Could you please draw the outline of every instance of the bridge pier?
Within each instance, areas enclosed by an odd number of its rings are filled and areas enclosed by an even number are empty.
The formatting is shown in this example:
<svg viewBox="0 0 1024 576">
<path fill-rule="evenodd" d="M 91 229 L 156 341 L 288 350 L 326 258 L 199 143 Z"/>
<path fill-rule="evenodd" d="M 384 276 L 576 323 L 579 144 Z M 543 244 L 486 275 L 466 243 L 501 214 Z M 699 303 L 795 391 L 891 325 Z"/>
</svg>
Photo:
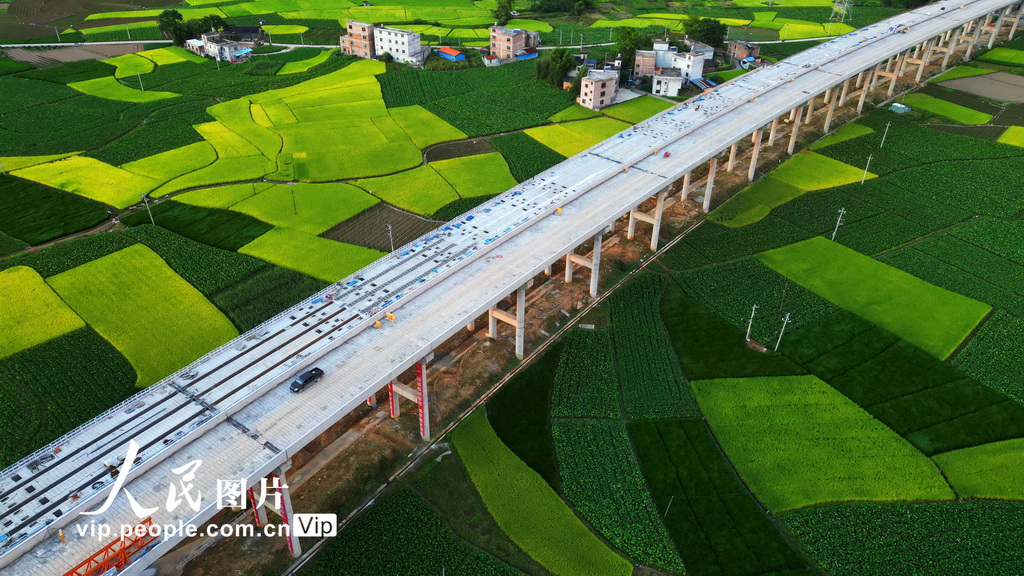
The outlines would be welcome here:
<svg viewBox="0 0 1024 576">
<path fill-rule="evenodd" d="M 420 425 L 420 431 L 422 438 L 426 440 L 430 440 L 429 405 L 429 397 L 427 391 L 427 364 L 434 359 L 432 352 L 416 363 L 416 370 L 417 388 L 415 389 L 396 381 L 388 382 L 389 404 L 390 417 L 395 418 L 401 415 L 400 398 L 403 397 L 416 403 L 418 408 Z"/>
<path fill-rule="evenodd" d="M 707 179 L 706 188 L 702 206 L 704 213 L 708 213 L 710 210 L 713 187 L 715 175 L 717 169 L 718 159 L 716 155 L 710 159 L 709 166 L 709 171 Z"/>
<path fill-rule="evenodd" d="M 732 173 L 736 162 L 738 142 L 736 142 L 731 145 L 729 153 L 729 157 L 726 166 L 726 172 Z"/>
<path fill-rule="evenodd" d="M 290 495 L 290 490 L 284 481 L 284 473 L 290 466 L 290 464 L 285 464 L 278 468 L 270 476 L 271 482 L 271 486 L 277 490 L 280 497 L 280 509 L 278 510 L 283 522 L 287 527 L 286 539 L 289 551 L 292 557 L 296 558 L 302 555 L 302 551 L 301 544 L 298 536 L 294 535 L 294 531 L 292 525 L 294 513 Z"/>
<path fill-rule="evenodd" d="M 687 172 L 684 176 L 680 196 L 681 200 L 685 200 L 689 197 L 691 182 L 691 172 Z"/>
<path fill-rule="evenodd" d="M 802 115 L 803 107 L 798 107 L 794 109 L 795 111 L 795 119 L 793 122 L 793 126 L 787 151 L 791 155 L 794 153 L 799 131 Z"/>
<path fill-rule="evenodd" d="M 755 130 L 753 136 L 754 140 L 748 173 L 748 182 L 753 180 L 756 172 L 757 164 L 762 142 L 763 130 L 760 128 Z"/>
<path fill-rule="evenodd" d="M 849 89 L 852 78 L 848 78 L 843 82 L 838 102 L 838 106 L 841 107 L 845 104 L 849 94 Z"/>
<path fill-rule="evenodd" d="M 258 502 L 257 498 L 252 488 L 251 487 L 247 489 L 247 496 L 253 511 L 254 522 L 257 527 L 261 527 L 267 523 L 266 508 L 264 503 Z"/>
<path fill-rule="evenodd" d="M 1020 9 L 1017 15 L 1013 19 L 1013 23 L 1010 30 L 1009 35 L 1007 39 L 1008 42 L 1012 41 L 1017 29 L 1020 22 L 1022 16 L 1024 16 L 1024 4 L 1022 4 Z"/>
<path fill-rule="evenodd" d="M 824 133 L 828 133 L 833 119 L 838 97 L 837 91 L 833 91 L 832 97 L 828 104 L 828 108 L 823 129 Z"/>
<path fill-rule="evenodd" d="M 593 257 L 589 258 L 579 255 L 572 251 L 566 254 L 566 263 L 565 282 L 568 283 L 572 281 L 574 264 L 591 270 L 590 282 L 590 293 L 591 297 L 596 298 L 598 294 L 598 286 L 601 248 L 602 238 L 606 231 L 602 231 L 595 235 L 594 240 Z"/>
<path fill-rule="evenodd" d="M 968 45 L 964 58 L 965 61 L 970 61 L 973 52 L 979 40 L 982 29 L 979 18 L 979 20 L 975 22 L 974 32 Z"/>
<path fill-rule="evenodd" d="M 534 284 L 532 280 L 517 289 L 516 294 L 517 298 L 515 314 L 492 307 L 488 312 L 489 321 L 488 338 L 497 339 L 498 321 L 511 325 L 515 330 L 515 351 L 517 359 L 523 359 L 525 351 L 525 322 L 526 300 L 526 290 Z"/>
<path fill-rule="evenodd" d="M 779 120 L 779 116 L 773 119 L 770 127 L 768 140 L 766 145 L 769 147 L 773 146 L 775 142 L 778 130 Z"/>
<path fill-rule="evenodd" d="M 377 405 L 376 392 L 375 392 L 368 396 L 366 403 L 369 406 L 374 409 Z"/>
<path fill-rule="evenodd" d="M 629 216 L 629 222 L 627 232 L 627 239 L 632 240 L 635 235 L 635 230 L 637 221 L 647 222 L 653 225 L 651 244 L 651 250 L 656 252 L 658 243 L 662 218 L 667 194 L 667 189 L 659 192 L 656 196 L 657 202 L 653 215 L 642 212 L 636 209 L 630 211 Z"/>
<path fill-rule="evenodd" d="M 995 43 L 1003 25 L 1004 17 L 1010 13 L 1012 9 L 1012 6 L 1007 6 L 1002 13 L 1001 11 L 991 32 L 987 46 L 988 49 L 992 49 Z"/>
<path fill-rule="evenodd" d="M 864 87 L 861 89 L 856 110 L 857 116 L 862 113 L 868 93 L 871 92 L 869 88 L 873 81 L 872 78 L 874 71 L 869 69 L 865 78 Z"/>
<path fill-rule="evenodd" d="M 896 63 L 893 72 L 891 73 L 889 85 L 887 91 L 887 96 L 891 97 L 894 93 L 898 78 L 900 77 L 904 62 L 905 54 L 904 52 L 896 56 Z"/>
</svg>

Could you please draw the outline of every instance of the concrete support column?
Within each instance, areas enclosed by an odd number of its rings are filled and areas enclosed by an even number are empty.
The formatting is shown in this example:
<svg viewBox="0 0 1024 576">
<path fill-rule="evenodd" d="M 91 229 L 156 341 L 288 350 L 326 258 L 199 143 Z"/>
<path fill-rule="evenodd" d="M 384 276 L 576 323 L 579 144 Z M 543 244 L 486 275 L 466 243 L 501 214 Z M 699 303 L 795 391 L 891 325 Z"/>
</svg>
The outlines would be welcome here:
<svg viewBox="0 0 1024 576">
<path fill-rule="evenodd" d="M 791 155 L 794 153 L 799 131 L 802 115 L 802 108 L 798 108 L 794 122 L 787 151 Z"/>
<path fill-rule="evenodd" d="M 417 402 L 419 410 L 419 421 L 421 437 L 425 440 L 429 440 L 431 435 L 430 428 L 429 401 L 427 375 L 427 366 L 428 358 L 425 358 L 416 364 L 417 392 Z"/>
<path fill-rule="evenodd" d="M 476 328 L 476 324 L 475 320 L 467 324 L 466 327 L 467 331 L 471 332 L 475 332 Z"/>
<path fill-rule="evenodd" d="M 964 58 L 965 61 L 969 61 L 979 39 L 983 27 L 977 24 L 975 26 L 974 32 L 968 45 Z"/>
<path fill-rule="evenodd" d="M 661 190 L 657 196 L 657 202 L 654 217 L 651 244 L 651 250 L 656 251 L 658 245 L 666 195 L 667 195 L 667 190 Z"/>
<path fill-rule="evenodd" d="M 565 267 L 564 282 L 568 283 L 572 282 L 573 270 L 573 261 L 571 257 L 574 254 L 571 252 L 566 255 L 565 261 L 566 265 Z"/>
<path fill-rule="evenodd" d="M 726 171 L 730 173 L 733 172 L 736 160 L 737 154 L 737 150 L 738 142 L 732 144 L 730 148 L 729 157 L 726 166 Z"/>
<path fill-rule="evenodd" d="M 494 312 L 494 308 L 488 310 L 488 330 L 487 334 L 489 338 L 493 340 L 497 339 L 498 333 L 498 319 Z"/>
<path fill-rule="evenodd" d="M 750 163 L 748 170 L 748 182 L 753 180 L 755 175 L 759 154 L 761 147 L 762 138 L 763 132 L 761 128 L 754 131 L 754 141 Z"/>
<path fill-rule="evenodd" d="M 271 476 L 272 484 L 279 489 L 280 497 L 280 515 L 284 524 L 288 526 L 286 539 L 291 556 L 296 558 L 302 555 L 301 544 L 298 537 L 293 534 L 295 530 L 291 529 L 291 524 L 293 520 L 293 508 L 290 496 L 290 491 L 288 487 L 284 482 L 283 472 L 279 471 Z"/>
<path fill-rule="evenodd" d="M 843 83 L 838 102 L 838 106 L 842 107 L 845 103 L 847 99 L 851 82 L 852 79 L 848 78 Z"/>
<path fill-rule="evenodd" d="M 636 223 L 637 219 L 636 215 L 638 210 L 635 208 L 629 212 L 629 218 L 627 230 L 627 240 L 632 240 L 635 235 Z"/>
<path fill-rule="evenodd" d="M 252 488 L 247 489 L 247 496 L 253 510 L 254 522 L 257 527 L 261 527 L 267 523 L 266 509 L 264 503 L 259 502 Z"/>
<path fill-rule="evenodd" d="M 828 104 L 828 108 L 824 125 L 824 132 L 828 134 L 832 122 L 838 98 L 837 97 L 837 93 L 833 91 L 832 97 Z"/>
<path fill-rule="evenodd" d="M 933 43 L 932 39 L 924 43 L 924 50 L 923 55 L 918 64 L 918 70 L 915 77 L 915 83 L 921 83 L 925 69 L 929 63 L 931 58 Z"/>
<path fill-rule="evenodd" d="M 793 108 L 789 114 L 789 122 L 793 122 L 795 118 L 797 110 L 797 108 Z"/>
<path fill-rule="evenodd" d="M 895 69 L 890 78 L 889 86 L 887 91 L 887 95 L 891 97 L 894 93 L 898 77 L 900 76 L 900 71 L 902 68 L 906 54 L 902 53 L 896 57 L 897 62 Z"/>
<path fill-rule="evenodd" d="M 388 386 L 389 408 L 389 413 L 391 418 L 396 418 L 400 416 L 400 404 L 398 396 L 396 394 L 393 381 L 389 381 Z"/>
<path fill-rule="evenodd" d="M 870 90 L 868 89 L 873 82 L 873 78 L 874 72 L 869 70 L 866 79 L 864 87 L 861 91 L 858 101 L 858 103 L 856 111 L 859 116 L 862 113 L 866 100 L 868 94 Z"/>
<path fill-rule="evenodd" d="M 771 123 L 767 145 L 770 147 L 774 145 L 778 131 L 779 119 L 777 116 Z"/>
<path fill-rule="evenodd" d="M 945 52 L 940 69 L 945 70 L 948 66 L 949 61 L 953 53 L 959 46 L 960 40 L 960 36 L 958 32 L 955 40 L 949 40 L 946 45 Z M 951 29 L 947 34 L 952 33 Z"/>
<path fill-rule="evenodd" d="M 683 181 L 681 193 L 681 200 L 687 200 L 690 192 L 691 178 L 691 172 L 687 172 L 683 177 Z"/>
<path fill-rule="evenodd" d="M 1015 17 L 1008 36 L 1007 40 L 1008 42 L 1013 40 L 1015 34 L 1022 16 L 1024 16 L 1024 4 L 1022 3 L 1021 8 L 1018 12 L 1017 16 Z"/>
<path fill-rule="evenodd" d="M 516 326 L 516 332 L 515 349 L 517 358 L 521 360 L 524 356 L 525 344 L 525 321 L 526 295 L 527 285 L 523 285 L 517 291 Z"/>
<path fill-rule="evenodd" d="M 377 405 L 377 401 L 376 392 L 375 392 L 368 396 L 367 401 L 367 405 L 371 407 L 371 408 L 375 408 Z"/>
<path fill-rule="evenodd" d="M 809 100 L 807 104 L 807 110 L 806 115 L 805 122 L 811 122 L 813 117 L 815 98 L 817 97 L 812 96 Z"/>
<path fill-rule="evenodd" d="M 704 212 L 707 213 L 710 211 L 711 201 L 714 180 L 718 161 L 717 157 L 711 157 L 709 164 L 709 170 L 704 198 L 702 207 Z"/>
<path fill-rule="evenodd" d="M 600 260 L 603 237 L 603 231 L 594 236 L 594 244 L 592 262 L 590 284 L 590 294 L 592 298 L 596 298 L 598 294 L 598 287 Z"/>
<path fill-rule="evenodd" d="M 545 269 L 544 271 L 545 275 L 549 276 L 549 277 L 553 275 L 553 264 L 549 264 Z"/>
<path fill-rule="evenodd" d="M 880 73 L 884 72 L 882 64 L 878 64 L 869 74 L 869 79 L 866 85 L 868 92 L 875 90 L 877 82 L 880 76 Z"/>
<path fill-rule="evenodd" d="M 854 86 L 859 89 L 863 86 L 865 78 L 866 71 L 861 71 L 857 76 Z"/>
<path fill-rule="evenodd" d="M 988 49 L 992 49 L 1002 27 L 1004 21 L 1004 17 L 1009 15 L 1012 9 L 1012 6 L 1007 6 L 1004 11 L 999 13 L 995 26 L 992 30 L 987 47 Z"/>
</svg>

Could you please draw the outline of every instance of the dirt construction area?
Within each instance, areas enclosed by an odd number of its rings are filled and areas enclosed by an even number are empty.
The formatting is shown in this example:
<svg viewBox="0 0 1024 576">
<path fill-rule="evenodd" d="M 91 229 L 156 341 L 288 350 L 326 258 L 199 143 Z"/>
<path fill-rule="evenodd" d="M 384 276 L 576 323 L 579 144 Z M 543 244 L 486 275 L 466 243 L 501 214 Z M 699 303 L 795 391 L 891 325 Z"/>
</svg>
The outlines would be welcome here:
<svg viewBox="0 0 1024 576">
<path fill-rule="evenodd" d="M 1004 102 L 1015 102 L 1020 103 L 1024 102 L 1024 77 L 1004 72 L 997 72 L 990 74 L 952 80 L 940 83 L 940 85 L 992 100 Z"/>
</svg>

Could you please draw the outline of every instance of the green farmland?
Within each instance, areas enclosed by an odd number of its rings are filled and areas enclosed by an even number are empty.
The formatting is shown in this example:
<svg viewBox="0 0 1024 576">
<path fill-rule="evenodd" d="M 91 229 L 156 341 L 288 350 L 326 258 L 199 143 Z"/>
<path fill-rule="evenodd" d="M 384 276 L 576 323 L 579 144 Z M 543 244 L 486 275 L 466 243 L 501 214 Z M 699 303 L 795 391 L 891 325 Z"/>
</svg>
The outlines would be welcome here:
<svg viewBox="0 0 1024 576">
<path fill-rule="evenodd" d="M 899 116 L 874 100 L 858 118 L 841 117 L 828 135 L 805 123 L 796 155 L 785 154 L 785 135 L 765 152 L 758 179 L 721 171 L 710 215 L 691 199 L 668 206 L 658 254 L 648 251 L 648 225 L 628 240 L 619 221 L 606 249 L 597 303 L 586 295 L 587 272 L 566 287 L 558 269 L 529 300 L 527 359 L 513 361 L 506 335 L 462 330 L 446 344 L 430 378 L 436 444 L 420 441 L 408 402 L 401 421 L 387 419 L 387 406 L 362 407 L 321 442 L 342 448 L 340 457 L 318 461 L 315 445 L 300 457 L 325 465 L 294 491 L 297 512 L 335 513 L 346 521 L 297 575 L 638 576 L 980 575 L 1024 574 L 1024 353 L 1024 195 L 1024 105 L 951 88 L 948 81 L 994 82 L 1024 73 L 1019 40 L 896 96 L 913 110 Z M 61 17 L 58 29 L 71 40 L 145 43 L 136 53 L 38 67 L 0 58 L 0 388 L 0 469 L 11 464 L 214 349 L 449 220 L 511 188 L 673 106 L 670 100 L 645 95 L 596 112 L 580 107 L 537 60 L 490 67 L 437 61 L 423 69 L 339 55 L 337 39 L 351 19 L 407 27 L 422 34 L 425 45 L 483 46 L 499 3 L 494 0 L 402 0 L 319 3 L 308 0 L 187 0 L 176 8 L 186 20 L 215 15 L 234 25 L 262 25 L 275 41 L 244 62 L 219 64 L 157 41 L 162 7 L 90 4 Z M 523 15 L 509 24 L 539 32 L 546 47 L 573 42 L 602 45 L 630 35 L 684 37 L 691 16 L 715 19 L 740 40 L 820 39 L 843 34 L 898 12 L 885 4 L 857 4 L 853 17 L 835 23 L 830 0 L 674 3 L 661 0 L 616 0 L 579 7 L 515 3 Z M 225 571 L 216 561 L 228 556 L 244 574 L 279 574 L 292 563 L 281 539 L 223 539 L 187 564 L 185 575 Z M 0 17 L 0 35 L 42 36 L 15 21 L 27 0 L 16 0 Z M 778 59 L 823 40 L 763 45 L 765 55 Z M 714 73 L 723 80 L 744 72 L 723 61 Z M 612 45 L 592 47 L 598 59 L 618 52 Z"/>
</svg>

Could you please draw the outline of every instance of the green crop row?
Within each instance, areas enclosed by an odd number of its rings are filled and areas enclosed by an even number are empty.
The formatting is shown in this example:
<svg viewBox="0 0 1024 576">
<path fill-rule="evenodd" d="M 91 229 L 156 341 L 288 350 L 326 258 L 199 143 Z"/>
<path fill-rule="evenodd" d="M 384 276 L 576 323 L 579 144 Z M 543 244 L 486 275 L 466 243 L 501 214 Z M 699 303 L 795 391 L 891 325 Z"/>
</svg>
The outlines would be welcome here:
<svg viewBox="0 0 1024 576">
<path fill-rule="evenodd" d="M 619 421 L 587 419 L 555 419 L 552 431 L 561 473 L 563 494 L 573 506 L 602 536 L 637 562 L 679 573 L 684 572 L 684 566 L 663 524 L 646 485 L 635 456 L 624 424 Z"/>
<path fill-rule="evenodd" d="M 1000 311 L 984 323 L 969 343 L 953 360 L 954 365 L 987 385 L 1003 392 L 1020 402 L 1024 402 L 1024 381 L 1020 378 L 1024 371 L 1024 358 L 1020 350 L 1020 342 L 1024 341 L 1024 319 Z"/>
<path fill-rule="evenodd" d="M 408 487 L 402 486 L 378 499 L 320 551 L 313 562 L 300 573 L 306 576 L 333 576 L 337 575 L 366 576 L 377 574 L 440 574 L 445 570 L 453 572 L 473 550 L 452 532 L 438 514 Z M 388 543 L 402 543 L 398 551 Z"/>
<path fill-rule="evenodd" d="M 685 562 L 687 573 L 696 576 L 783 573 L 793 576 L 814 573 L 778 532 L 724 459 L 702 420 L 636 421 L 629 424 L 629 433 L 658 511 Z"/>
<path fill-rule="evenodd" d="M 86 327 L 0 360 L 0 443 L 0 467 L 6 467 L 28 454 L 101 413 L 134 393 L 136 376 L 132 367 L 121 354 L 91 328 Z"/>
<path fill-rule="evenodd" d="M 491 144 L 502 154 L 509 165 L 512 174 L 518 182 L 523 182 L 528 179 L 547 170 L 563 161 L 566 158 L 523 133 L 518 132 L 496 137 L 490 139 Z"/>
<path fill-rule="evenodd" d="M 206 208 L 187 205 L 169 200 L 152 205 L 152 216 L 157 225 L 168 229 L 178 234 L 207 245 L 233 251 L 238 249 L 270 230 L 273 226 L 244 214 L 227 210 Z M 123 218 L 123 222 L 129 226 L 150 224 L 150 215 L 147 210 L 143 209 Z"/>
<path fill-rule="evenodd" d="M 644 273 L 616 292 L 610 299 L 610 310 L 614 327 L 613 336 L 619 385 L 624 409 L 628 418 L 637 419 L 692 416 L 699 413 L 690 393 L 668 334 L 660 319 L 659 305 L 665 284 L 665 276 Z"/>
<path fill-rule="evenodd" d="M 76 195 L 60 191 L 29 181 L 7 176 L 0 176 L 0 232 L 32 245 L 39 244 L 95 226 L 108 217 L 106 207 L 99 203 Z"/>
<path fill-rule="evenodd" d="M 937 574 L 967 574 L 989 576 L 1024 573 L 1024 555 L 1020 554 L 1018 543 L 1024 539 L 1024 502 L 1009 502 L 973 500 L 958 503 L 888 504 L 813 507 L 780 517 L 782 522 L 797 541 L 826 572 L 860 576 L 890 575 L 909 576 L 925 572 Z"/>
<path fill-rule="evenodd" d="M 780 350 L 830 384 L 927 455 L 1024 436 L 1024 406 L 985 386 L 946 363 L 848 312 L 840 312 L 792 333 L 786 337 Z"/>
<path fill-rule="evenodd" d="M 677 273 L 675 278 L 688 292 L 735 326 L 744 330 L 748 327 L 753 306 L 757 305 L 751 337 L 766 345 L 773 345 L 781 329 L 784 316 L 790 314 L 790 324 L 788 330 L 808 324 L 828 315 L 836 309 L 832 304 L 754 259 L 744 259 L 736 262 Z"/>
<path fill-rule="evenodd" d="M 487 509 L 512 541 L 551 572 L 566 576 L 591 576 L 597 574 L 609 576 L 629 576 L 632 572 L 631 564 L 611 550 L 586 527 L 537 473 L 532 470 L 502 443 L 491 427 L 484 411 L 476 410 L 452 432 L 450 437 Z"/>
<path fill-rule="evenodd" d="M 551 402 L 551 413 L 553 417 L 595 417 L 618 418 L 621 412 L 616 375 L 616 366 L 611 335 L 605 330 L 596 331 L 579 329 L 571 331 L 567 334 L 558 367 Z"/>
</svg>

